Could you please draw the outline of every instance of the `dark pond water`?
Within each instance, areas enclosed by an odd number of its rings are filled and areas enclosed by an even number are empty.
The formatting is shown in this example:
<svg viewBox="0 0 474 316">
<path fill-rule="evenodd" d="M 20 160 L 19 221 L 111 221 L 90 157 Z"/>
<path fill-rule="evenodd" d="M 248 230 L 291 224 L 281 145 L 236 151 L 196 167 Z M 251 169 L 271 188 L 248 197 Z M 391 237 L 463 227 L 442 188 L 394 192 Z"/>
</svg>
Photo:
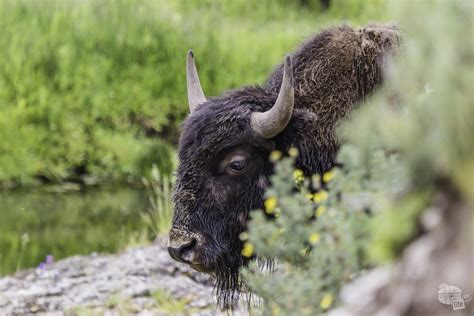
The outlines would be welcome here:
<svg viewBox="0 0 474 316">
<path fill-rule="evenodd" d="M 14 272 L 19 269 L 38 266 L 50 254 L 56 259 L 76 254 L 88 254 L 95 251 L 100 252 L 112 252 L 125 246 L 131 235 L 146 229 L 140 215 L 147 210 L 149 206 L 148 196 L 145 190 L 141 188 L 125 187 L 92 187 L 85 190 L 66 192 L 51 192 L 51 189 L 16 191 L 0 191 L 0 276 Z"/>
</svg>

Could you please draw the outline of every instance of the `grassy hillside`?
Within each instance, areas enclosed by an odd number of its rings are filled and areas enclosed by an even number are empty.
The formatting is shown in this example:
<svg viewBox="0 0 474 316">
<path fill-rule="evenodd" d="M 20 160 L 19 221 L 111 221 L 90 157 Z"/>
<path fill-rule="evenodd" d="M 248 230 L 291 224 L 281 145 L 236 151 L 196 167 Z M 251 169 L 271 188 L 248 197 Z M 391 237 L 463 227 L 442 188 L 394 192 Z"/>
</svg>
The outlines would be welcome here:
<svg viewBox="0 0 474 316">
<path fill-rule="evenodd" d="M 318 1 L 213 1 L 117 0 L 113 1 L 47 0 L 0 0 L 0 26 L 2 33 L 0 42 L 0 186 L 74 180 L 89 176 L 101 180 L 109 179 L 133 181 L 140 178 L 155 162 L 164 174 L 173 168 L 173 145 L 177 140 L 179 123 L 187 113 L 184 66 L 185 53 L 191 47 L 195 52 L 203 86 L 207 94 L 215 95 L 229 88 L 262 82 L 275 64 L 301 41 L 324 26 L 347 20 L 357 24 L 382 17 L 384 1 L 333 0 L 329 11 L 322 13 Z"/>
</svg>

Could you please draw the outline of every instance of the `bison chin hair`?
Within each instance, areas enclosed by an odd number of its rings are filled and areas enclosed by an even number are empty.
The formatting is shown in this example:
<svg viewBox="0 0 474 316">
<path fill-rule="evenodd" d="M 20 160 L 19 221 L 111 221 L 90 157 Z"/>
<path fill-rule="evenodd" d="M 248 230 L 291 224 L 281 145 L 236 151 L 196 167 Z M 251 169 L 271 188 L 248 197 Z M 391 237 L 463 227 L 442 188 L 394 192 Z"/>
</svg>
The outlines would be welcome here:
<svg viewBox="0 0 474 316">
<path fill-rule="evenodd" d="M 245 283 L 240 272 L 243 267 L 247 267 L 250 261 L 254 260 L 256 263 L 255 267 L 257 271 L 265 273 L 273 273 L 275 269 L 275 265 L 274 260 L 260 257 L 246 258 L 240 254 L 241 248 L 241 243 L 238 243 L 233 251 L 222 252 L 222 254 L 214 264 L 214 270 L 212 274 L 216 280 L 214 288 L 218 305 L 221 310 L 234 310 L 238 305 L 238 303 L 242 295 L 245 295 L 248 308 L 250 308 L 253 301 L 254 305 L 258 303 L 258 299 L 254 298 L 251 290 Z"/>
<path fill-rule="evenodd" d="M 226 221 L 226 225 L 221 224 L 201 226 L 201 229 L 209 233 L 205 234 L 207 240 L 201 259 L 204 267 L 215 279 L 214 289 L 218 307 L 223 310 L 233 310 L 237 305 L 244 287 L 240 273 L 242 267 L 247 265 L 249 258 L 243 257 L 241 254 L 243 243 L 239 237 L 240 233 L 246 229 L 236 218 L 231 218 L 230 221 Z M 237 209 L 233 214 L 238 214 Z"/>
<path fill-rule="evenodd" d="M 243 285 L 240 275 L 240 268 L 245 265 L 248 260 L 241 255 L 242 242 L 240 241 L 239 236 L 240 231 L 234 231 L 235 238 L 224 238 L 226 242 L 215 240 L 210 248 L 208 244 L 206 253 L 203 259 L 204 266 L 210 268 L 211 272 L 215 279 L 215 284 L 214 289 L 216 296 L 218 307 L 224 310 L 234 309 L 238 302 Z"/>
<path fill-rule="evenodd" d="M 251 306 L 258 305 L 259 301 L 258 298 L 254 297 L 250 288 L 247 287 L 240 273 L 242 267 L 230 268 L 221 267 L 221 269 L 217 269 L 213 274 L 216 279 L 215 287 L 217 302 L 217 304 L 221 310 L 234 310 L 238 305 L 239 300 L 244 294 L 250 311 Z M 258 271 L 265 273 L 273 273 L 275 268 L 274 261 L 270 259 L 258 258 L 254 258 L 257 264 L 256 267 Z M 242 266 L 246 266 L 249 260 L 247 260 Z"/>
<path fill-rule="evenodd" d="M 240 296 L 243 284 L 240 275 L 239 269 L 227 268 L 223 268 L 215 271 L 214 275 L 216 279 L 215 288 L 216 293 L 217 303 L 220 308 L 224 310 L 233 309 L 237 306 Z"/>
<path fill-rule="evenodd" d="M 209 267 L 212 266 L 212 270 L 211 274 L 215 279 L 214 291 L 217 299 L 217 303 L 220 308 L 225 310 L 234 308 L 239 300 L 242 283 L 240 276 L 240 267 L 244 264 L 241 256 L 238 251 L 235 250 L 231 251 L 220 251 L 218 257 L 208 260 L 204 259 L 205 266 Z"/>
</svg>

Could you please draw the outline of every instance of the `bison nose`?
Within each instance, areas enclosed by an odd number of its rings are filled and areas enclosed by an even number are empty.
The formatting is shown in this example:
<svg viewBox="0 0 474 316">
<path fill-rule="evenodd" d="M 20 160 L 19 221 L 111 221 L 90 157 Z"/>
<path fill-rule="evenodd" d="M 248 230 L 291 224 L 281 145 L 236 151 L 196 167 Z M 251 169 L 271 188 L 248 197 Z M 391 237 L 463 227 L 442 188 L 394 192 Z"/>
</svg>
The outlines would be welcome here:
<svg viewBox="0 0 474 316">
<path fill-rule="evenodd" d="M 191 263 L 195 257 L 196 239 L 195 240 L 194 238 L 189 241 L 188 241 L 178 244 L 169 245 L 168 247 L 168 251 L 171 257 L 176 260 L 180 262 L 187 263 Z"/>
</svg>

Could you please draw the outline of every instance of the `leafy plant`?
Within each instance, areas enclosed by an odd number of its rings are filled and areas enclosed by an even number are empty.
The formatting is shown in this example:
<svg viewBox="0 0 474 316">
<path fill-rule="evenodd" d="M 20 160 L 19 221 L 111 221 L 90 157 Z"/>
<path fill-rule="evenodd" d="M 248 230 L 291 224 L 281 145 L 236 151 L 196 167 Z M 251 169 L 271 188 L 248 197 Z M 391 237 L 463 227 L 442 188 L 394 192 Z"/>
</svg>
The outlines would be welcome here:
<svg viewBox="0 0 474 316">
<path fill-rule="evenodd" d="M 293 168 L 293 158 L 286 158 L 277 164 L 275 174 L 272 178 L 272 188 L 266 192 L 265 210 L 257 211 L 253 213 L 248 232 L 241 237 L 245 239 L 243 255 L 250 257 L 255 253 L 264 260 L 274 259 L 275 272 L 269 274 L 261 273 L 258 264 L 253 264 L 244 274 L 247 286 L 265 301 L 265 314 L 300 315 L 312 315 L 323 312 L 335 304 L 340 287 L 360 273 L 367 264 L 364 256 L 369 243 L 369 213 L 380 203 L 381 195 L 386 192 L 400 190 L 403 181 L 383 180 L 377 173 L 395 173 L 401 169 L 396 156 L 385 154 L 381 150 L 373 153 L 371 163 L 363 165 L 356 149 L 346 145 L 341 152 L 340 157 L 345 165 L 343 169 L 334 169 L 321 176 L 317 174 L 310 179 L 304 177 L 302 171 Z M 293 178 L 293 182 L 287 180 Z"/>
<path fill-rule="evenodd" d="M 169 231 L 173 212 L 173 205 L 171 197 L 172 182 L 172 178 L 161 175 L 156 166 L 153 167 L 148 178 L 144 178 L 143 181 L 149 193 L 149 200 L 151 206 L 145 214 L 142 214 L 142 218 L 147 226 L 153 233 L 155 237 L 160 235 Z"/>
<path fill-rule="evenodd" d="M 270 274 L 261 272 L 254 263 L 245 273 L 246 285 L 264 300 L 264 314 L 299 315 L 312 315 L 324 312 L 336 304 L 340 287 L 370 265 L 381 264 L 397 259 L 407 244 L 423 232 L 419 224 L 421 214 L 437 201 L 435 195 L 448 192 L 459 205 L 451 205 L 450 211 L 457 212 L 460 205 L 474 204 L 473 178 L 474 136 L 472 93 L 474 55 L 471 30 L 473 6 L 472 1 L 391 2 L 389 8 L 404 31 L 403 55 L 388 64 L 389 77 L 383 89 L 373 96 L 354 114 L 352 120 L 341 130 L 341 137 L 346 140 L 338 155 L 344 167 L 321 177 L 330 180 L 326 187 L 313 180 L 305 179 L 299 171 L 293 171 L 296 183 L 291 185 L 288 180 L 292 174 L 291 159 L 279 163 L 272 181 L 273 187 L 267 194 L 266 210 L 253 213 L 248 233 L 241 237 L 246 241 L 243 254 L 249 256 L 255 255 L 275 260 L 275 272 Z"/>
</svg>

